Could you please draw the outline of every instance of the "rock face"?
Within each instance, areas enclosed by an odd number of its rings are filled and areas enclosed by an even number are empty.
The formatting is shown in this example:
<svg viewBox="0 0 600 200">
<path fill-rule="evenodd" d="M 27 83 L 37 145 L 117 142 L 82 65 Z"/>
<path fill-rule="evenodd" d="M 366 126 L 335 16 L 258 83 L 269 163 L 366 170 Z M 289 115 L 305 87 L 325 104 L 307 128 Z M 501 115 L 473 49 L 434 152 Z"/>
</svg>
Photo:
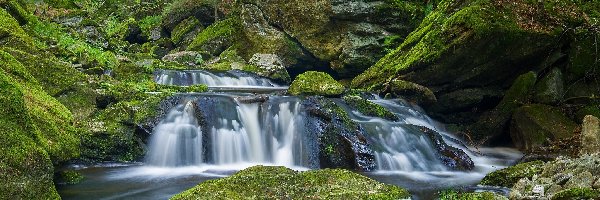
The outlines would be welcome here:
<svg viewBox="0 0 600 200">
<path fill-rule="evenodd" d="M 559 103 L 562 99 L 564 95 L 565 91 L 564 86 L 564 81 L 562 73 L 559 68 L 554 68 L 538 82 L 535 87 L 535 94 L 533 99 L 537 102 L 551 105 Z"/>
<path fill-rule="evenodd" d="M 584 118 L 582 126 L 581 141 L 581 146 L 580 155 L 600 153 L 600 120 L 594 116 L 589 115 Z"/>
<path fill-rule="evenodd" d="M 230 177 L 207 181 L 202 183 L 195 187 L 173 197 L 172 199 L 177 200 L 196 199 L 200 198 L 215 199 L 223 198 L 228 199 L 245 199 L 250 197 L 261 199 L 302 199 L 308 197 L 322 199 L 402 199 L 409 198 L 410 194 L 406 190 L 399 187 L 380 183 L 361 175 L 346 170 L 338 169 L 327 169 L 302 172 L 298 172 L 282 167 L 276 167 L 254 166 L 238 172 Z"/>
<path fill-rule="evenodd" d="M 587 155 L 577 158 L 572 159 L 561 157 L 554 161 L 544 164 L 541 172 L 537 172 L 532 176 L 522 178 L 513 186 L 510 195 L 510 199 L 530 199 L 534 197 L 537 199 L 596 199 L 600 198 L 600 193 L 597 188 L 594 188 L 594 184 L 600 177 L 600 157 L 597 153 L 593 155 Z M 541 189 L 542 193 L 533 191 L 536 186 Z"/>
<path fill-rule="evenodd" d="M 475 132 L 474 139 L 477 141 L 484 141 L 489 142 L 489 140 L 494 141 L 495 139 L 505 137 L 506 130 L 508 129 L 509 121 L 514 110 L 518 108 L 523 104 L 528 102 L 531 93 L 537 79 L 535 73 L 531 72 L 521 75 L 517 78 L 496 107 L 490 111 L 483 114 L 478 121 L 471 129 Z"/>
<path fill-rule="evenodd" d="M 572 137 L 577 125 L 555 108 L 540 104 L 525 105 L 515 111 L 512 117 L 510 132 L 511 137 L 516 147 L 522 150 L 529 150 L 535 147 L 543 145 L 550 141 Z"/>
<path fill-rule="evenodd" d="M 362 127 L 351 120 L 346 112 L 332 101 L 321 97 L 309 97 L 302 102 L 308 113 L 308 126 L 309 132 L 316 134 L 318 138 L 320 163 L 320 168 L 340 168 L 351 169 L 361 171 L 372 171 L 375 167 L 374 154 L 366 137 L 364 136 L 365 132 Z"/>
<path fill-rule="evenodd" d="M 329 75 L 323 72 L 310 71 L 302 74 L 297 77 L 292 83 L 289 88 L 288 92 L 293 95 L 311 95 L 334 96 L 338 96 L 342 94 L 345 90 L 344 86 L 339 83 L 335 80 Z"/>
<path fill-rule="evenodd" d="M 269 24 L 285 33 L 296 41 L 313 56 L 327 63 L 342 77 L 351 77 L 361 72 L 384 56 L 384 41 L 387 36 L 397 34 L 403 37 L 407 35 L 420 19 L 424 5 L 415 1 L 393 3 L 388 1 L 352 1 L 318 0 L 305 1 L 301 0 L 286 1 L 268 0 L 254 0 L 253 2 L 263 13 Z M 409 7 L 416 8 L 413 10 L 405 9 Z"/>
</svg>

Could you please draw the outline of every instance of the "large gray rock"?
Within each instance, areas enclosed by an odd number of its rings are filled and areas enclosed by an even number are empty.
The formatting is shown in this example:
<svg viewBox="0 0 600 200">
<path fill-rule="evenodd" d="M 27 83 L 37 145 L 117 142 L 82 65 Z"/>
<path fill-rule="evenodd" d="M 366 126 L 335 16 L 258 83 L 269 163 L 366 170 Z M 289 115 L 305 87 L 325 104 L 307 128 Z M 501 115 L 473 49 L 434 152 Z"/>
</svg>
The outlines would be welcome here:
<svg viewBox="0 0 600 200">
<path fill-rule="evenodd" d="M 600 153 L 600 120 L 596 117 L 591 115 L 587 115 L 583 120 L 581 137 L 581 144 L 580 155 L 591 154 L 596 153 Z"/>
<path fill-rule="evenodd" d="M 254 54 L 252 58 L 250 59 L 249 63 L 257 67 L 258 68 L 255 73 L 262 76 L 271 78 L 288 84 L 291 80 L 289 75 L 282 63 L 281 59 L 277 55 L 271 54 Z"/>
<path fill-rule="evenodd" d="M 404 4 L 408 4 L 417 9 L 411 10 L 383 0 L 375 1 L 353 0 L 349 1 L 333 0 L 315 0 L 311 1 L 299 0 L 282 1 L 278 0 L 253 0 L 253 4 L 258 6 L 271 26 L 276 27 L 302 46 L 302 48 L 312 56 L 326 63 L 342 77 L 352 77 L 360 73 L 373 64 L 385 54 L 384 42 L 386 37 L 393 35 L 404 37 L 416 27 L 417 22 L 423 17 L 420 9 L 423 7 L 422 3 L 408 2 L 400 2 Z"/>
<path fill-rule="evenodd" d="M 563 76 L 561 70 L 557 68 L 554 68 L 536 84 L 535 89 L 534 100 L 537 102 L 547 104 L 556 104 L 560 102 L 563 98 L 565 92 Z"/>
</svg>

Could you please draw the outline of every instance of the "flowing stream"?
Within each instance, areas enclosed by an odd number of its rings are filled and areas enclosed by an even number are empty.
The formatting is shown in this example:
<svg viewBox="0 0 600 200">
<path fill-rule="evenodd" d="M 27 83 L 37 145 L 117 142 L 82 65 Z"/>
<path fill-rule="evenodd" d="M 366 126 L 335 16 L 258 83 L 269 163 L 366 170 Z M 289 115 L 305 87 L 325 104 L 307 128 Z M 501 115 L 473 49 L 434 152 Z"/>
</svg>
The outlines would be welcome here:
<svg viewBox="0 0 600 200">
<path fill-rule="evenodd" d="M 256 95 L 247 91 L 260 91 L 265 88 L 280 90 L 285 88 L 270 81 L 236 72 L 216 74 L 204 71 L 180 71 L 158 70 L 155 74 L 155 80 L 160 84 L 188 85 L 206 84 L 212 87 L 230 89 L 200 94 L 184 95 L 155 128 L 148 144 L 148 153 L 143 163 L 128 165 L 75 166 L 86 178 L 81 184 L 60 186 L 59 191 L 64 199 L 106 199 L 139 198 L 166 199 L 203 181 L 224 176 L 253 165 L 282 165 L 298 170 L 319 169 L 318 147 L 316 135 L 307 130 L 307 113 L 299 97 L 272 95 Z M 348 112 L 351 119 L 363 127 L 374 152 L 376 170 L 364 174 L 379 181 L 398 185 L 408 189 L 418 198 L 429 199 L 431 191 L 454 187 L 472 187 L 489 172 L 509 165 L 522 155 L 513 149 L 496 148 L 471 149 L 463 145 L 461 141 L 446 132 L 443 125 L 437 123 L 416 107 L 399 99 L 393 100 L 376 99 L 371 101 L 392 111 L 401 120 L 393 121 L 363 115 L 337 99 L 333 100 Z M 463 150 L 475 163 L 475 169 L 466 172 L 449 170 L 437 157 L 432 142 L 414 126 L 422 126 L 439 132 L 446 143 Z M 245 88 L 242 93 L 235 88 Z"/>
</svg>

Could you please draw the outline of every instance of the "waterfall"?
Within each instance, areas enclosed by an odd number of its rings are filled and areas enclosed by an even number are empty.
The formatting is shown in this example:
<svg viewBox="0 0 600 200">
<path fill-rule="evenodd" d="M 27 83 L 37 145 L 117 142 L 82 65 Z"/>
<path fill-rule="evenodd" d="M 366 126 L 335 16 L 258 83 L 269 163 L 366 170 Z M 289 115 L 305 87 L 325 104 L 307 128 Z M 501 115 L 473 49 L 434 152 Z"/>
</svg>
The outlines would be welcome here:
<svg viewBox="0 0 600 200">
<path fill-rule="evenodd" d="M 312 133 L 314 124 L 307 118 L 307 112 L 300 98 L 274 95 L 255 95 L 250 93 L 228 92 L 217 92 L 191 95 L 186 97 L 187 101 L 184 101 L 170 110 L 165 118 L 155 129 L 150 141 L 147 163 L 154 166 L 200 166 L 205 165 L 228 166 L 246 166 L 256 164 L 279 165 L 294 167 L 319 168 L 320 150 L 316 133 Z M 392 121 L 376 117 L 366 116 L 351 108 L 339 99 L 333 101 L 348 112 L 350 119 L 360 125 L 362 134 L 369 143 L 376 171 L 414 172 L 441 172 L 452 171 L 442 159 L 436 146 L 440 141 L 446 145 L 459 148 L 476 161 L 486 163 L 485 158 L 472 152 L 457 139 L 444 131 L 443 127 L 430 118 L 419 108 L 401 100 L 390 100 L 376 99 L 370 101 L 384 107 L 396 115 L 400 120 Z M 245 87 L 253 85 L 276 86 L 266 79 L 233 74 L 214 74 L 200 70 L 186 71 L 159 70 L 156 74 L 157 83 L 183 85 L 189 84 L 230 85 L 237 87 Z M 434 131 L 439 140 L 433 139 L 423 131 L 422 126 Z"/>
<path fill-rule="evenodd" d="M 241 72 L 229 72 L 213 73 L 201 70 L 156 70 L 154 77 L 156 83 L 166 85 L 172 85 L 187 86 L 191 85 L 204 84 L 210 87 L 275 87 L 279 86 L 266 78 L 262 78 Z"/>
<path fill-rule="evenodd" d="M 198 95 L 190 100 L 173 108 L 162 122 L 155 129 L 150 142 L 150 151 L 147 157 L 147 164 L 161 166 L 181 166 L 211 164 L 218 165 L 230 165 L 252 163 L 291 166 L 314 166 L 314 163 L 309 163 L 306 158 L 311 151 L 306 147 L 303 126 L 303 117 L 300 99 L 293 97 L 272 97 L 265 102 L 243 103 L 238 100 L 239 96 L 233 95 L 216 95 L 207 94 Z M 198 123 L 203 124 L 201 128 Z"/>
<path fill-rule="evenodd" d="M 147 163 L 151 165 L 160 166 L 188 166 L 201 164 L 203 160 L 202 151 L 202 133 L 199 128 L 197 120 L 195 116 L 195 107 L 193 102 L 189 101 L 184 104 L 179 105 L 170 111 L 162 122 L 154 130 L 150 143 L 151 148 L 147 157 Z"/>
</svg>

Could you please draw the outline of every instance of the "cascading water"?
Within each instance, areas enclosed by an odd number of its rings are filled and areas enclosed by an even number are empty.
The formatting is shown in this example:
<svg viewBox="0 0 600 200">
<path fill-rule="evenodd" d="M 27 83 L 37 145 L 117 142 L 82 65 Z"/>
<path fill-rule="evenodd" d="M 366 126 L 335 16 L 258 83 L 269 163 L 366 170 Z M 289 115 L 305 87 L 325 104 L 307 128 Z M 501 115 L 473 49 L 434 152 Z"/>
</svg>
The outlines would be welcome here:
<svg viewBox="0 0 600 200">
<path fill-rule="evenodd" d="M 269 87 L 271 92 L 279 86 L 266 79 L 242 74 L 230 73 L 215 74 L 199 70 L 189 71 L 158 70 L 155 74 L 156 81 L 160 84 L 187 86 L 197 84 L 205 84 L 215 87 L 250 88 L 252 90 L 230 90 L 213 93 L 193 94 L 178 94 L 178 104 L 169 110 L 162 121 L 155 127 L 150 139 L 145 165 L 126 169 L 108 169 L 110 176 L 99 179 L 88 179 L 91 183 L 78 185 L 73 187 L 84 187 L 74 190 L 87 191 L 81 196 L 70 196 L 75 199 L 88 197 L 93 192 L 99 198 L 110 196 L 115 199 L 122 198 L 151 198 L 168 199 L 173 195 L 198 183 L 198 180 L 212 179 L 256 164 L 269 165 L 281 165 L 297 169 L 319 168 L 321 163 L 319 137 L 315 130 L 322 130 L 323 123 L 313 127 L 314 111 L 307 110 L 305 99 L 275 95 L 258 95 L 254 93 L 266 92 L 257 88 Z M 416 107 L 400 100 L 388 100 L 376 99 L 371 101 L 386 108 L 396 115 L 400 120 L 392 121 L 376 117 L 366 116 L 348 106 L 341 100 L 333 101 L 348 112 L 350 118 L 364 129 L 364 137 L 354 137 L 360 140 L 365 139 L 370 143 L 375 163 L 375 172 L 365 174 L 377 180 L 401 186 L 408 189 L 413 193 L 428 198 L 432 191 L 455 186 L 471 185 L 478 182 L 486 173 L 508 165 L 519 157 L 521 153 L 508 149 L 478 149 L 480 153 L 475 153 L 460 143 L 460 141 L 444 131 L 443 126 L 437 124 Z M 470 171 L 460 171 L 452 170 L 440 160 L 431 138 L 427 137 L 419 127 L 425 127 L 438 133 L 445 143 L 463 150 L 475 163 L 474 169 Z M 105 193 L 97 190 L 98 186 L 116 185 L 125 181 L 130 188 L 113 188 Z M 85 176 L 98 176 L 94 170 Z"/>
<path fill-rule="evenodd" d="M 254 77 L 248 74 L 241 72 L 229 72 L 213 73 L 201 70 L 187 70 L 183 71 L 173 70 L 156 70 L 154 78 L 158 84 L 169 85 L 174 85 L 185 86 L 203 84 L 212 87 L 258 87 L 256 86 L 265 87 L 277 87 L 278 85 L 269 80 L 270 79 Z"/>
<path fill-rule="evenodd" d="M 262 164 L 282 165 L 291 167 L 316 166 L 307 159 L 309 151 L 306 146 L 307 139 L 303 137 L 303 117 L 299 99 L 294 97 L 272 97 L 264 102 L 242 103 L 239 99 L 244 96 L 217 94 L 205 94 L 186 98 L 185 102 L 173 108 L 162 122 L 156 127 L 151 139 L 147 164 L 155 166 L 191 166 L 209 165 Z M 203 122 L 203 127 L 198 126 L 199 122 Z"/>
<path fill-rule="evenodd" d="M 203 160 L 202 151 L 202 134 L 195 116 L 195 105 L 189 100 L 186 104 L 179 105 L 170 111 L 165 118 L 155 129 L 149 145 L 152 147 L 148 153 L 146 162 L 150 165 L 159 166 L 184 166 L 197 165 L 201 164 Z"/>
</svg>

